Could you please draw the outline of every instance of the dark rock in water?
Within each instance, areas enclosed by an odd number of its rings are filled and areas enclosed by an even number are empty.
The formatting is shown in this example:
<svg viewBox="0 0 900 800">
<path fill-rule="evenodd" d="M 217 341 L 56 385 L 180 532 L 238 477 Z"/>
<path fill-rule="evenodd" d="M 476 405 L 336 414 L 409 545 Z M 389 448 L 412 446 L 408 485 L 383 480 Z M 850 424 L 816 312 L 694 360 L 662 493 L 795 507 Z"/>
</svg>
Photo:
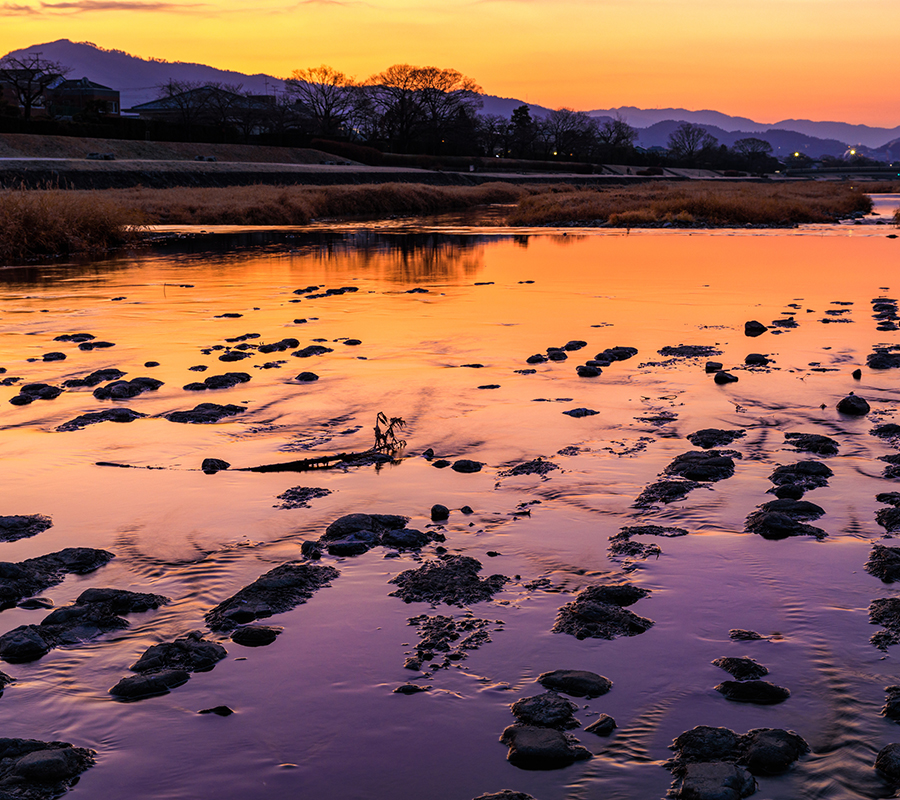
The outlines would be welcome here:
<svg viewBox="0 0 900 800">
<path fill-rule="evenodd" d="M 359 555 L 378 545 L 382 545 L 404 549 L 418 549 L 438 535 L 431 536 L 419 532 L 405 529 L 408 518 L 395 515 L 388 515 L 355 513 L 341 517 L 330 524 L 321 538 L 320 543 L 333 555 L 346 556 Z"/>
<path fill-rule="evenodd" d="M 750 337 L 756 337 L 761 335 L 769 329 L 764 325 L 756 320 L 752 320 L 745 323 L 744 328 L 744 335 Z"/>
<path fill-rule="evenodd" d="M 758 680 L 748 680 L 746 681 L 725 681 L 714 687 L 716 691 L 720 692 L 725 698 L 732 701 L 762 705 L 771 705 L 783 702 L 790 697 L 790 690 L 777 686 L 768 681 Z"/>
<path fill-rule="evenodd" d="M 867 366 L 872 369 L 881 370 L 891 369 L 900 367 L 900 353 L 895 353 L 885 350 L 876 348 L 875 352 L 872 353 L 867 356 Z"/>
<path fill-rule="evenodd" d="M 724 368 L 722 362 L 711 361 L 707 361 L 705 365 L 705 373 L 715 373 L 720 371 Z"/>
<path fill-rule="evenodd" d="M 762 511 L 783 513 L 794 519 L 801 520 L 813 520 L 817 519 L 825 514 L 824 509 L 817 505 L 808 501 L 796 500 L 789 498 L 781 498 L 766 503 L 759 507 Z"/>
<path fill-rule="evenodd" d="M 0 696 L 2 696 L 4 688 L 11 684 L 16 682 L 16 679 L 3 672 L 0 672 Z"/>
<path fill-rule="evenodd" d="M 209 671 L 228 654 L 225 648 L 214 642 L 202 638 L 201 631 L 192 631 L 185 636 L 170 642 L 165 642 L 150 646 L 141 657 L 130 667 L 131 671 L 143 674 L 151 674 L 173 670 L 188 672 Z"/>
<path fill-rule="evenodd" d="M 213 424 L 224 418 L 237 415 L 246 411 L 244 407 L 232 404 L 222 405 L 211 403 L 199 403 L 194 409 L 187 411 L 177 411 L 164 415 L 167 420 L 178 423 L 197 424 Z"/>
<path fill-rule="evenodd" d="M 432 540 L 439 541 L 444 541 L 443 534 L 435 533 L 434 534 L 424 533 L 416 530 L 403 528 L 398 530 L 390 530 L 384 533 L 381 538 L 381 546 L 402 550 L 418 550 Z"/>
<path fill-rule="evenodd" d="M 448 508 L 440 504 L 434 504 L 431 509 L 430 514 L 432 521 L 443 521 L 449 519 L 450 512 Z"/>
<path fill-rule="evenodd" d="M 483 464 L 480 462 L 467 459 L 461 459 L 454 462 L 451 467 L 454 471 L 462 473 L 475 473 L 481 471 Z"/>
<path fill-rule="evenodd" d="M 787 328 L 791 329 L 799 327 L 796 321 L 793 317 L 784 318 L 772 321 L 772 326 L 780 328 Z"/>
<path fill-rule="evenodd" d="M 717 348 L 711 346 L 693 345 L 681 345 L 675 346 L 666 346 L 657 351 L 661 355 L 668 357 L 681 358 L 686 358 L 709 357 L 722 354 Z"/>
<path fill-rule="evenodd" d="M 880 456 L 879 460 L 886 462 L 891 466 L 886 467 L 883 473 L 883 478 L 896 479 L 900 478 L 900 453 L 895 454 Z"/>
<path fill-rule="evenodd" d="M 230 463 L 221 459 L 211 458 L 205 458 L 201 465 L 201 470 L 206 474 L 214 474 L 220 471 L 226 470 L 230 468 Z"/>
<path fill-rule="evenodd" d="M 431 466 L 441 469 L 451 466 L 451 462 L 445 459 L 435 459 L 431 464 Z"/>
<path fill-rule="evenodd" d="M 274 343 L 263 344 L 258 347 L 258 352 L 263 353 L 281 352 L 298 347 L 299 345 L 299 340 L 292 338 L 286 338 Z"/>
<path fill-rule="evenodd" d="M 554 729 L 516 724 L 506 728 L 500 738 L 501 743 L 510 746 L 507 758 L 510 763 L 522 769 L 539 770 L 557 769 L 570 765 L 576 761 L 590 758 L 592 754 L 585 748 L 579 745 L 573 736 Z"/>
<path fill-rule="evenodd" d="M 5 800 L 49 800 L 63 794 L 79 780 L 78 776 L 96 763 L 95 751 L 58 741 L 49 742 L 27 739 L 1 738 L 0 743 L 0 796 Z"/>
<path fill-rule="evenodd" d="M 851 416 L 863 416 L 869 413 L 870 407 L 867 401 L 863 398 L 854 394 L 851 392 L 848 396 L 842 399 L 837 405 L 837 409 L 840 413 Z"/>
<path fill-rule="evenodd" d="M 20 626 L 0 636 L 0 658 L 11 663 L 19 663 L 36 660 L 55 647 L 75 644 L 92 639 L 102 634 L 126 628 L 129 623 L 119 615 L 156 609 L 169 602 L 168 598 L 158 595 L 138 593 L 113 589 L 88 589 L 77 598 L 74 604 L 55 609 L 37 625 Z"/>
<path fill-rule="evenodd" d="M 698 726 L 676 738 L 671 746 L 677 755 L 665 765 L 677 775 L 683 774 L 687 765 L 714 762 L 728 762 L 745 767 L 754 775 L 775 775 L 785 771 L 802 755 L 810 750 L 807 744 L 798 734 L 780 729 L 763 728 L 751 730 L 741 736 L 726 728 L 716 728 L 708 726 Z M 725 798 L 727 794 L 709 796 Z"/>
<path fill-rule="evenodd" d="M 829 456 L 838 454 L 838 442 L 831 438 L 820 434 L 802 433 L 793 432 L 784 434 L 785 440 L 794 446 L 798 451 L 809 452 L 823 456 Z"/>
<path fill-rule="evenodd" d="M 603 713 L 592 723 L 584 728 L 585 732 L 589 732 L 599 736 L 607 737 L 610 736 L 617 726 L 614 718 L 607 714 Z"/>
<path fill-rule="evenodd" d="M 313 382 L 318 380 L 319 376 L 313 372 L 305 371 L 297 375 L 295 379 L 300 382 Z"/>
<path fill-rule="evenodd" d="M 596 360 L 614 362 L 627 360 L 638 354 L 637 348 L 631 347 L 616 346 L 605 350 L 595 356 Z"/>
<path fill-rule="evenodd" d="M 431 687 L 408 683 L 397 687 L 392 692 L 405 695 L 410 695 L 428 691 Z"/>
<path fill-rule="evenodd" d="M 749 366 L 765 366 L 770 363 L 770 359 L 763 354 L 755 353 L 750 353 L 745 358 L 744 363 Z"/>
<path fill-rule="evenodd" d="M 881 509 L 876 512 L 876 520 L 878 524 L 886 529 L 890 533 L 900 531 L 900 508 L 894 507 Z"/>
<path fill-rule="evenodd" d="M 805 493 L 805 489 L 803 487 L 792 484 L 784 484 L 769 491 L 775 494 L 778 499 L 789 499 L 798 500 L 802 498 Z"/>
<path fill-rule="evenodd" d="M 856 380 L 860 380 L 862 376 L 862 374 L 861 369 L 857 368 L 851 373 L 851 376 Z"/>
<path fill-rule="evenodd" d="M 0 542 L 13 542 L 36 535 L 52 527 L 52 518 L 39 514 L 23 515 L 0 516 Z"/>
<path fill-rule="evenodd" d="M 673 785 L 672 796 L 686 800 L 739 800 L 756 792 L 756 781 L 750 773 L 742 767 L 732 763 L 719 761 L 717 762 L 703 762 L 686 764 L 680 771 Z"/>
<path fill-rule="evenodd" d="M 137 377 L 129 381 L 119 380 L 97 388 L 93 392 L 94 397 L 100 400 L 111 399 L 127 399 L 135 397 L 144 392 L 156 390 L 163 385 L 163 381 L 147 377 Z"/>
<path fill-rule="evenodd" d="M 714 382 L 719 385 L 723 385 L 731 383 L 738 382 L 739 378 L 726 371 L 719 371 L 715 373 Z"/>
<path fill-rule="evenodd" d="M 291 356 L 302 358 L 307 358 L 307 357 L 323 355 L 326 353 L 333 352 L 333 349 L 320 345 L 311 345 L 294 352 Z"/>
<path fill-rule="evenodd" d="M 590 638 L 612 639 L 621 636 L 633 636 L 644 632 L 654 625 L 653 621 L 636 615 L 623 608 L 650 594 L 647 590 L 628 584 L 620 585 L 595 585 L 584 590 L 572 601 L 560 608 L 552 629 L 554 633 L 567 633 L 579 639 Z"/>
<path fill-rule="evenodd" d="M 461 606 L 488 600 L 502 589 L 508 578 L 502 575 L 496 574 L 480 580 L 478 574 L 483 565 L 476 559 L 460 555 L 445 555 L 434 561 L 427 562 L 417 569 L 404 571 L 388 582 L 400 587 L 389 594 L 409 602 L 443 603 Z"/>
<path fill-rule="evenodd" d="M 593 672 L 582 670 L 556 670 L 551 672 L 543 673 L 536 679 L 546 689 L 576 697 L 583 697 L 592 698 L 604 695 L 612 688 L 612 682 L 603 676 Z"/>
<path fill-rule="evenodd" d="M 896 784 L 900 783 L 900 744 L 896 743 L 890 743 L 880 750 L 876 757 L 875 764 L 876 770 L 893 783 Z"/>
<path fill-rule="evenodd" d="M 117 380 L 123 377 L 127 373 L 115 368 L 107 368 L 94 371 L 83 378 L 68 379 L 62 383 L 67 388 L 94 387 L 104 382 Z"/>
<path fill-rule="evenodd" d="M 89 412 L 79 416 L 57 427 L 56 431 L 65 432 L 79 430 L 91 425 L 107 421 L 119 423 L 127 423 L 145 417 L 146 415 L 124 407 L 118 407 L 95 412 Z"/>
<path fill-rule="evenodd" d="M 109 690 L 109 694 L 120 700 L 137 700 L 168 693 L 171 689 L 182 685 L 190 679 L 190 673 L 184 670 L 168 669 L 148 674 L 141 674 L 125 677 Z"/>
<path fill-rule="evenodd" d="M 479 385 L 476 389 L 483 390 L 491 390 L 501 388 L 501 385 L 497 384 L 487 384 L 483 385 Z"/>
<path fill-rule="evenodd" d="M 67 574 L 88 574 L 109 562 L 115 555 L 107 551 L 88 548 L 67 548 L 60 551 L 15 563 L 11 562 L 0 562 L 0 610 L 14 606 L 25 597 L 33 596 L 52 586 L 59 584 Z"/>
<path fill-rule="evenodd" d="M 708 429 L 703 429 L 691 434 L 686 437 L 693 445 L 706 449 L 725 446 L 731 443 L 737 439 L 745 436 L 746 432 L 740 429 L 734 430 L 726 430 L 710 428 Z"/>
<path fill-rule="evenodd" d="M 222 717 L 226 717 L 235 713 L 232 709 L 224 705 L 214 707 L 205 709 L 198 711 L 198 714 L 211 714 Z"/>
<path fill-rule="evenodd" d="M 154 361 L 148 361 L 144 363 L 144 367 L 148 368 L 152 368 L 160 366 L 160 362 Z"/>
<path fill-rule="evenodd" d="M 525 725 L 563 730 L 580 727 L 580 723 L 573 715 L 578 709 L 577 705 L 553 692 L 547 692 L 540 695 L 521 699 L 512 704 L 511 709 L 519 722 Z"/>
<path fill-rule="evenodd" d="M 887 504 L 896 507 L 900 507 L 900 492 L 888 492 L 884 493 L 879 493 L 876 497 L 876 502 Z"/>
<path fill-rule="evenodd" d="M 11 398 L 9 402 L 14 405 L 26 405 L 36 400 L 52 400 L 58 397 L 62 392 L 61 388 L 42 383 L 30 383 L 19 387 L 20 394 L 18 396 Z"/>
<path fill-rule="evenodd" d="M 498 472 L 499 477 L 510 477 L 526 475 L 545 475 L 549 472 L 554 470 L 559 469 L 558 465 L 543 458 L 539 457 L 534 460 L 518 464 L 508 469 Z"/>
<path fill-rule="evenodd" d="M 885 704 L 882 710 L 882 715 L 895 721 L 900 722 L 900 686 L 894 685 L 885 687 L 887 694 Z"/>
<path fill-rule="evenodd" d="M 829 478 L 833 476 L 833 471 L 826 465 L 817 461 L 808 460 L 778 467 L 770 474 L 769 479 L 775 486 L 790 485 L 798 486 L 807 490 L 826 486 Z"/>
<path fill-rule="evenodd" d="M 114 347 L 116 344 L 106 341 L 86 341 L 78 345 L 80 351 L 91 351 L 95 349 L 104 349 Z"/>
<path fill-rule="evenodd" d="M 600 413 L 594 410 L 582 407 L 569 410 L 562 412 L 562 413 L 572 417 L 578 418 L 595 415 Z"/>
<path fill-rule="evenodd" d="M 665 474 L 673 475 L 693 481 L 705 481 L 714 482 L 731 477 L 734 473 L 734 462 L 731 456 L 717 450 L 710 450 L 702 452 L 689 451 L 676 457 L 664 470 Z"/>
<path fill-rule="evenodd" d="M 576 368 L 576 372 L 579 377 L 588 378 L 598 377 L 601 373 L 601 370 L 593 366 L 581 365 Z"/>
<path fill-rule="evenodd" d="M 692 490 L 701 485 L 697 482 L 686 480 L 679 481 L 663 480 L 650 485 L 641 493 L 634 503 L 634 507 L 643 508 L 658 503 L 671 503 L 682 499 Z"/>
<path fill-rule="evenodd" d="M 54 337 L 53 341 L 80 343 L 93 340 L 97 337 L 89 333 L 77 333 L 75 334 L 65 334 Z"/>
<path fill-rule="evenodd" d="M 872 601 L 868 609 L 870 623 L 883 625 L 883 630 L 877 632 L 870 638 L 870 642 L 880 650 L 886 651 L 887 647 L 900 643 L 900 598 L 880 598 Z"/>
<path fill-rule="evenodd" d="M 748 515 L 745 525 L 748 532 L 757 534 L 768 540 L 779 540 L 794 536 L 801 536 L 808 535 L 820 539 L 825 538 L 828 534 L 819 528 L 799 522 L 793 517 L 781 512 L 758 510 Z"/>
<path fill-rule="evenodd" d="M 535 800 L 534 796 L 521 792 L 505 789 L 499 792 L 485 793 L 472 800 Z"/>
<path fill-rule="evenodd" d="M 228 363 L 235 362 L 251 357 L 252 353 L 239 350 L 230 350 L 219 356 L 218 360 Z"/>
<path fill-rule="evenodd" d="M 739 746 L 742 752 L 739 762 L 755 775 L 776 775 L 785 772 L 796 760 L 809 751 L 809 747 L 803 738 L 792 732 L 781 729 L 772 729 L 764 728 L 752 730 L 740 737 Z"/>
<path fill-rule="evenodd" d="M 535 354 L 530 356 L 526 359 L 526 363 L 531 364 L 543 363 L 548 360 L 546 356 L 542 354 Z"/>
<path fill-rule="evenodd" d="M 230 388 L 241 383 L 245 383 L 251 380 L 251 376 L 247 373 L 241 372 L 227 372 L 226 374 L 210 376 L 204 379 L 203 384 L 206 389 L 219 389 Z"/>
<path fill-rule="evenodd" d="M 736 641 L 754 641 L 763 640 L 765 637 L 756 632 L 740 629 L 731 629 L 729 632 L 729 638 Z"/>
<path fill-rule="evenodd" d="M 306 601 L 319 589 L 329 585 L 340 574 L 334 567 L 306 563 L 290 562 L 274 568 L 208 612 L 203 616 L 210 629 L 216 631 L 228 631 L 245 624 L 290 610 Z"/>
<path fill-rule="evenodd" d="M 886 423 L 876 427 L 870 431 L 871 434 L 879 438 L 891 440 L 900 440 L 900 425 L 893 423 Z"/>
<path fill-rule="evenodd" d="M 548 356 L 549 360 L 554 361 L 560 361 L 567 360 L 568 356 L 566 352 L 560 349 L 553 349 L 548 351 Z"/>
<path fill-rule="evenodd" d="M 299 486 L 288 489 L 276 497 L 283 502 L 273 507 L 284 509 L 291 509 L 308 508 L 312 500 L 328 496 L 333 492 L 330 490 L 318 487 L 305 487 Z"/>
<path fill-rule="evenodd" d="M 587 342 L 580 340 L 571 340 L 565 344 L 562 349 L 566 351 L 576 351 L 582 349 L 587 346 Z"/>
<path fill-rule="evenodd" d="M 449 616 L 421 614 L 409 619 L 407 624 L 417 627 L 421 641 L 415 646 L 415 655 L 408 658 L 404 666 L 409 669 L 421 669 L 424 661 L 429 663 L 428 670 L 435 670 L 448 667 L 466 658 L 468 653 L 491 641 L 489 627 L 492 623 L 488 620 L 466 616 L 456 620 Z M 434 661 L 436 654 L 441 654 L 445 657 L 442 662 Z"/>
<path fill-rule="evenodd" d="M 35 597 L 26 599 L 18 603 L 16 607 L 28 610 L 49 609 L 53 608 L 54 604 L 52 600 L 48 598 Z"/>
<path fill-rule="evenodd" d="M 259 625 L 245 625 L 235 629 L 232 633 L 231 640 L 240 645 L 248 647 L 256 647 L 267 646 L 273 643 L 282 632 L 281 628 Z"/>
<path fill-rule="evenodd" d="M 737 681 L 753 680 L 758 679 L 768 674 L 768 669 L 751 658 L 747 657 L 721 657 L 710 662 L 715 666 L 719 667 L 733 676 Z"/>
<path fill-rule="evenodd" d="M 66 360 L 67 357 L 65 353 L 59 352 L 51 352 L 43 355 L 42 360 L 45 362 L 50 362 Z"/>
</svg>

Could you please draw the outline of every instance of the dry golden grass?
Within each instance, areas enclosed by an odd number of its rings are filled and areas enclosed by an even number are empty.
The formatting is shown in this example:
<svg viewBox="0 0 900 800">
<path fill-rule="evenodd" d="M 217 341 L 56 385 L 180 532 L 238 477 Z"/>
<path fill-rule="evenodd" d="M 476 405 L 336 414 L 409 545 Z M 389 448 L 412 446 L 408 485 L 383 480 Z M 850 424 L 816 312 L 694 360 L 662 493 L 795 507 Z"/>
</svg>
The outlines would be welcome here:
<svg viewBox="0 0 900 800">
<path fill-rule="evenodd" d="M 799 223 L 830 222 L 853 213 L 871 211 L 871 200 L 860 190 L 843 184 L 811 182 L 780 184 L 691 181 L 674 183 L 659 183 L 581 190 L 524 197 L 508 219 L 509 225 L 524 226 L 564 224 L 601 224 L 613 227 L 640 227 L 672 223 L 676 225 L 719 226 L 755 225 L 788 226 Z"/>
<path fill-rule="evenodd" d="M 136 231 L 139 218 L 135 213 L 115 203 L 112 199 L 77 197 L 74 193 L 56 189 L 32 190 L 6 189 L 0 191 L 0 262 L 21 261 L 35 256 L 104 251 L 129 239 Z"/>
<path fill-rule="evenodd" d="M 319 218 L 376 217 L 392 214 L 423 214 L 461 210 L 492 203 L 514 203 L 534 190 L 525 187 L 502 183 L 490 183 L 474 187 L 447 187 L 405 183 L 387 183 L 363 185 L 295 186 L 260 185 L 222 188 L 116 189 L 72 193 L 79 195 L 109 199 L 122 206 L 139 210 L 143 221 L 149 224 L 246 225 L 302 225 Z"/>
</svg>

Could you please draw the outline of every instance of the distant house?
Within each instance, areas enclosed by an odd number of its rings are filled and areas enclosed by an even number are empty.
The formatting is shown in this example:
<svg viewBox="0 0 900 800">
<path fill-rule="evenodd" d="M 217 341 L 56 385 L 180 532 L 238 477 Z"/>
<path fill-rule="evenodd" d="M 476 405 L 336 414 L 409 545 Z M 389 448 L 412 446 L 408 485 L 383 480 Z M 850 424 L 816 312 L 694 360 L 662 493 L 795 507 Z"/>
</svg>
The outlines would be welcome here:
<svg viewBox="0 0 900 800">
<path fill-rule="evenodd" d="M 62 82 L 65 78 L 61 75 L 36 69 L 1 68 L 0 73 L 0 100 L 8 107 L 14 109 L 18 112 L 24 112 L 26 116 L 46 116 L 48 112 L 48 105 L 45 96 L 49 86 Z M 27 100 L 28 108 L 23 103 L 23 99 Z"/>
<path fill-rule="evenodd" d="M 77 80 L 63 80 L 50 86 L 45 92 L 51 115 L 58 117 L 71 117 L 89 110 L 105 115 L 120 115 L 120 95 L 118 91 L 94 82 L 85 77 Z"/>
<path fill-rule="evenodd" d="M 275 98 L 270 96 L 245 95 L 217 86 L 207 85 L 190 89 L 134 106 L 126 111 L 138 115 L 141 119 L 162 121 L 181 124 L 238 124 L 246 120 L 248 115 L 264 115 L 275 102 Z"/>
</svg>

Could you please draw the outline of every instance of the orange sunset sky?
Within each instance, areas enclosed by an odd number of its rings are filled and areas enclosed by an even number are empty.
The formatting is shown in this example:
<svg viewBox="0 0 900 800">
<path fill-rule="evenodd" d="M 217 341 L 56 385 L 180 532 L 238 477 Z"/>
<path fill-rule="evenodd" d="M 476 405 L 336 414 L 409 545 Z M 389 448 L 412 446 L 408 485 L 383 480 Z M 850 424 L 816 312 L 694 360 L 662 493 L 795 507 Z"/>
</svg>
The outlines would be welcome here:
<svg viewBox="0 0 900 800">
<path fill-rule="evenodd" d="M 326 63 L 361 80 L 395 63 L 452 67 L 475 79 L 487 92 L 552 107 L 568 106 L 581 110 L 622 106 L 712 109 L 769 123 L 788 118 L 842 121 L 892 127 L 900 124 L 900 62 L 897 39 L 900 28 L 900 0 L 532 0 L 477 0 L 426 2 L 395 0 L 302 0 L 295 2 L 232 0 L 48 0 L 9 0 L 0 3 L 0 53 L 62 38 L 88 42 L 140 56 L 208 64 L 220 68 L 285 77 L 294 69 Z"/>
</svg>

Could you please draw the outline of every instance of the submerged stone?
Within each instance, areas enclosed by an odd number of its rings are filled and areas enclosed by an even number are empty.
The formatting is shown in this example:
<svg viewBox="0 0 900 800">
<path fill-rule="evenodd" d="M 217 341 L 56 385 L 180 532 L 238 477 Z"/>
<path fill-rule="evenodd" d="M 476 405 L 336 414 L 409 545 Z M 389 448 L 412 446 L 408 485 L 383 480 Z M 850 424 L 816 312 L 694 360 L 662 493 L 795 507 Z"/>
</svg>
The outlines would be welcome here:
<svg viewBox="0 0 900 800">
<path fill-rule="evenodd" d="M 727 446 L 737 439 L 745 436 L 746 432 L 740 429 L 734 430 L 726 430 L 711 428 L 700 430 L 687 436 L 687 440 L 693 444 L 706 450 L 717 447 Z"/>
<path fill-rule="evenodd" d="M 748 703 L 762 705 L 771 705 L 783 702 L 790 697 L 790 691 L 783 687 L 778 686 L 768 681 L 755 679 L 743 681 L 725 681 L 713 688 L 720 693 L 727 699 L 736 702 Z"/>
<path fill-rule="evenodd" d="M 591 724 L 585 727 L 585 732 L 589 732 L 599 736 L 609 737 L 617 726 L 614 718 L 607 714 L 603 713 Z"/>
<path fill-rule="evenodd" d="M 562 768 L 580 760 L 589 759 L 592 754 L 585 748 L 579 745 L 573 736 L 551 728 L 545 728 L 527 725 L 515 724 L 506 728 L 501 736 L 500 741 L 509 747 L 507 758 L 510 763 L 522 769 L 537 770 L 546 770 Z"/>
<path fill-rule="evenodd" d="M 837 405 L 837 409 L 840 413 L 851 416 L 863 416 L 869 413 L 870 409 L 869 403 L 863 398 L 851 392 L 848 396 L 842 399 Z"/>
<path fill-rule="evenodd" d="M 647 590 L 628 584 L 619 585 L 598 585 L 589 587 L 578 594 L 575 599 L 560 608 L 552 629 L 553 633 L 567 633 L 579 639 L 590 638 L 612 639 L 621 636 L 634 636 L 643 633 L 654 625 L 653 621 L 639 616 L 624 608 L 650 594 Z"/>
<path fill-rule="evenodd" d="M 124 407 L 118 407 L 95 412 L 89 412 L 79 416 L 57 427 L 56 431 L 65 432 L 79 430 L 91 425 L 107 421 L 118 423 L 128 423 L 146 416 L 146 415 Z"/>
<path fill-rule="evenodd" d="M 445 555 L 434 561 L 427 562 L 417 569 L 404 571 L 388 582 L 400 587 L 389 594 L 408 602 L 444 603 L 461 606 L 488 600 L 502 589 L 508 578 L 497 573 L 481 580 L 478 575 L 483 565 L 475 558 L 459 555 Z"/>
<path fill-rule="evenodd" d="M 691 481 L 705 481 L 714 482 L 731 477 L 734 473 L 734 461 L 730 454 L 717 450 L 708 450 L 703 452 L 689 451 L 678 456 L 665 468 L 664 472 L 670 475 L 675 475 Z"/>
<path fill-rule="evenodd" d="M 639 495 L 634 504 L 635 507 L 642 508 L 658 503 L 671 503 L 682 499 L 692 490 L 701 485 L 697 482 L 688 480 L 663 480 L 650 485 Z"/>
<path fill-rule="evenodd" d="M 798 451 L 809 452 L 823 456 L 830 456 L 838 454 L 838 442 L 830 437 L 818 434 L 792 432 L 784 434 L 786 441 L 794 446 Z"/>
<path fill-rule="evenodd" d="M 874 544 L 864 568 L 870 574 L 886 583 L 900 581 L 900 548 L 895 548 Z M 893 511 L 898 509 L 889 509 Z"/>
<path fill-rule="evenodd" d="M 52 521 L 50 517 L 38 514 L 20 515 L 0 516 L 0 542 L 13 542 L 36 535 L 52 527 Z"/>
<path fill-rule="evenodd" d="M 729 673 L 738 681 L 751 680 L 758 679 L 768 674 L 768 669 L 749 657 L 721 657 L 712 661 L 711 663 Z"/>
<path fill-rule="evenodd" d="M 572 696 L 592 698 L 601 696 L 607 693 L 612 687 L 612 681 L 594 672 L 583 670 L 556 670 L 551 672 L 543 673 L 536 679 L 544 688 Z"/>
<path fill-rule="evenodd" d="M 212 403 L 200 403 L 194 409 L 187 411 L 177 411 L 164 415 L 167 420 L 178 423 L 197 424 L 212 424 L 218 422 L 222 419 L 246 412 L 246 407 L 230 404 L 224 406 Z"/>
<path fill-rule="evenodd" d="M 580 724 L 573 714 L 579 709 L 573 702 L 561 697 L 554 692 L 550 691 L 540 695 L 521 699 L 512 704 L 511 709 L 519 722 L 525 725 L 566 730 L 580 727 Z"/>
</svg>

